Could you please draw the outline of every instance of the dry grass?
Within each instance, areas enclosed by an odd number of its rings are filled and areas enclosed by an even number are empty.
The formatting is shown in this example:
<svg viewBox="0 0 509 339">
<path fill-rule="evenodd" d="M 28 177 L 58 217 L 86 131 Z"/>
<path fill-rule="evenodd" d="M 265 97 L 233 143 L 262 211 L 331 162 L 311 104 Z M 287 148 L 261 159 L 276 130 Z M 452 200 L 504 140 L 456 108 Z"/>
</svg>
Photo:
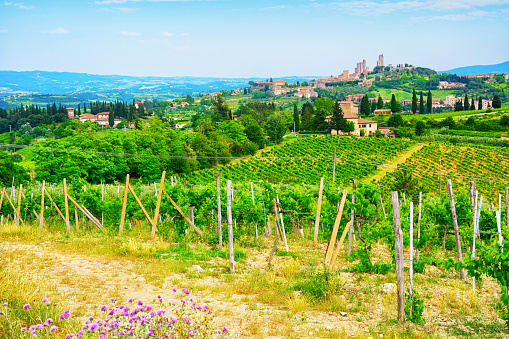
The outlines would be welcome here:
<svg viewBox="0 0 509 339">
<path fill-rule="evenodd" d="M 216 315 L 217 324 L 226 324 L 233 332 L 235 337 L 265 338 L 270 336 L 296 338 L 363 338 L 372 337 L 397 338 L 480 337 L 479 327 L 494 328 L 493 333 L 483 333 L 482 337 L 509 337 L 509 333 L 501 324 L 495 307 L 500 287 L 493 281 L 485 278 L 483 286 L 473 294 L 470 281 L 460 281 L 456 272 L 449 272 L 430 266 L 423 275 L 416 274 L 414 278 L 415 287 L 424 299 L 426 326 L 417 326 L 411 323 L 399 323 L 395 320 L 397 312 L 395 292 L 383 293 L 382 286 L 386 283 L 396 283 L 393 271 L 383 275 L 341 272 L 335 281 L 334 293 L 323 298 L 314 297 L 297 288 L 322 269 L 325 246 L 314 247 L 309 240 L 288 237 L 291 253 L 278 252 L 269 270 L 267 265 L 271 240 L 261 238 L 259 248 L 239 248 L 248 258 L 237 263 L 239 273 L 229 274 L 227 259 L 216 256 L 210 247 L 196 243 L 188 246 L 149 240 L 146 235 L 123 237 L 50 233 L 41 229 L 9 226 L 0 230 L 3 269 L 22 281 L 7 294 L 0 285 L 0 297 L 25 300 L 47 296 L 57 299 L 78 318 L 97 313 L 97 307 L 111 297 L 124 300 L 131 297 L 151 301 L 158 295 L 171 297 L 170 289 L 174 286 L 188 288 L 196 298 L 211 305 Z M 387 262 L 390 256 L 384 244 L 374 247 L 373 257 Z M 338 260 L 340 268 L 344 269 L 353 265 L 343 253 Z M 33 281 L 45 281 L 35 290 L 29 291 L 24 283 L 33 285 Z M 199 273 L 189 268 L 197 263 L 205 270 Z M 24 279 L 28 272 L 31 279 Z"/>
</svg>

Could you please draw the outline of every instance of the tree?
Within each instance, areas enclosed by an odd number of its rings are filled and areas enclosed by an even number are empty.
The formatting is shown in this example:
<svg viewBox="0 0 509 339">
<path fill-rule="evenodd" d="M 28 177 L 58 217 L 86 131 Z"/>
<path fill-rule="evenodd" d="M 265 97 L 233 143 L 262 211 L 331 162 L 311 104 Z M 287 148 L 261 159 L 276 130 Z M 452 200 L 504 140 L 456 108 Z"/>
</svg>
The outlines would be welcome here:
<svg viewBox="0 0 509 339">
<path fill-rule="evenodd" d="M 478 101 L 478 105 L 477 109 L 479 110 L 482 110 L 483 107 L 482 98 L 480 95 Z"/>
<path fill-rule="evenodd" d="M 500 125 L 505 127 L 509 126 L 509 116 L 507 115 L 503 115 L 500 119 Z"/>
<path fill-rule="evenodd" d="M 399 114 L 394 114 L 390 116 L 387 122 L 387 124 L 391 127 L 398 127 L 404 125 L 404 122 L 402 116 Z"/>
<path fill-rule="evenodd" d="M 421 120 L 418 120 L 415 127 L 415 135 L 420 136 L 424 134 L 426 127 L 425 123 Z"/>
<path fill-rule="evenodd" d="M 276 144 L 280 142 L 286 131 L 286 127 L 284 125 L 282 117 L 280 114 L 274 114 L 268 119 L 264 126 L 264 129 L 267 135 L 274 144 Z"/>
<path fill-rule="evenodd" d="M 294 103 L 293 108 L 293 116 L 294 128 L 294 132 L 295 132 L 299 131 L 300 127 L 300 120 L 299 111 L 296 103 Z"/>
<path fill-rule="evenodd" d="M 308 102 L 307 102 L 303 105 L 302 109 L 301 128 L 301 130 L 309 131 L 313 129 L 314 108 L 312 104 Z"/>
<path fill-rule="evenodd" d="M 455 102 L 455 106 L 454 110 L 457 111 L 463 111 L 463 108 L 464 110 L 463 104 L 461 99 L 459 99 Z"/>
<path fill-rule="evenodd" d="M 424 110 L 424 102 L 422 90 L 420 94 L 419 108 L 419 112 L 420 114 L 424 114 L 425 113 Z"/>
<path fill-rule="evenodd" d="M 0 186 L 10 186 L 14 177 L 14 185 L 24 184 L 29 180 L 29 176 L 24 168 L 18 164 L 14 162 L 13 158 L 8 152 L 0 151 Z"/>
<path fill-rule="evenodd" d="M 345 126 L 343 130 L 343 132 L 348 133 L 350 136 L 351 132 L 355 131 L 355 125 L 353 121 L 349 121 L 345 119 L 346 121 Z"/>
<path fill-rule="evenodd" d="M 213 106 L 213 111 L 216 116 L 217 114 L 217 118 L 219 118 L 223 120 L 226 119 L 231 119 L 231 114 L 230 110 L 228 106 L 224 101 L 224 100 L 221 95 L 222 94 L 218 94 L 216 98 L 212 98 L 211 102 Z"/>
<path fill-rule="evenodd" d="M 360 112 L 361 114 L 365 115 L 369 115 L 371 111 L 371 107 L 369 101 L 369 99 L 367 95 L 364 95 L 361 101 Z"/>
<path fill-rule="evenodd" d="M 463 102 L 464 106 L 464 110 L 467 111 L 470 109 L 470 106 L 468 98 L 468 94 L 465 94 L 464 100 Z"/>
<path fill-rule="evenodd" d="M 471 101 L 470 110 L 473 110 L 471 111 L 475 110 L 475 107 L 474 98 L 472 97 Z"/>
<path fill-rule="evenodd" d="M 339 103 L 339 101 L 336 101 L 335 104 L 332 116 L 330 128 L 337 131 L 344 130 L 346 126 L 346 119 L 344 119 L 344 117 L 342 109 Z"/>
<path fill-rule="evenodd" d="M 392 113 L 396 113 L 397 111 L 397 103 L 396 98 L 394 94 L 392 94 L 390 105 L 391 111 Z"/>
<path fill-rule="evenodd" d="M 383 100 L 381 96 L 378 97 L 377 105 L 377 109 L 383 109 L 384 105 Z"/>
<path fill-rule="evenodd" d="M 316 110 L 316 112 L 315 116 L 313 120 L 313 126 L 315 131 L 321 131 L 321 132 L 330 130 L 329 129 L 329 125 L 326 120 L 327 114 L 327 113 L 324 109 L 320 108 Z"/>
<path fill-rule="evenodd" d="M 412 100 L 412 113 L 415 114 L 416 114 L 417 110 L 417 97 L 416 92 L 414 87 L 413 91 Z"/>
<path fill-rule="evenodd" d="M 376 101 L 373 101 L 371 104 L 371 114 L 373 114 L 376 109 L 377 105 Z"/>
<path fill-rule="evenodd" d="M 499 96 L 495 94 L 492 101 L 492 108 L 501 108 L 501 100 Z"/>
<path fill-rule="evenodd" d="M 110 127 L 113 128 L 114 124 L 114 119 L 115 117 L 113 109 L 110 108 L 110 111 L 108 117 L 108 122 Z"/>
<path fill-rule="evenodd" d="M 431 91 L 428 91 L 427 102 L 427 110 L 430 115 L 432 112 L 432 95 Z"/>
</svg>

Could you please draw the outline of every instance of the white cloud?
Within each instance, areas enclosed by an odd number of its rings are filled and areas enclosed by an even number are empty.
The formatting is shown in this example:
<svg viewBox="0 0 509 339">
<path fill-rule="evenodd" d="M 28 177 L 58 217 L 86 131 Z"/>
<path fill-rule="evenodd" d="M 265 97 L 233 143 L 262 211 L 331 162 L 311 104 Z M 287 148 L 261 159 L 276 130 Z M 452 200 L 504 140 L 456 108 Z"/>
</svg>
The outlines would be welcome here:
<svg viewBox="0 0 509 339">
<path fill-rule="evenodd" d="M 50 34 L 68 34 L 69 32 L 65 29 L 61 27 L 58 28 L 53 30 L 45 31 L 43 31 L 43 33 Z"/>
<path fill-rule="evenodd" d="M 411 21 L 416 22 L 442 21 L 457 21 L 472 20 L 477 19 L 483 17 L 491 16 L 495 16 L 496 13 L 494 13 L 483 11 L 471 11 L 473 12 L 458 14 L 448 14 L 433 16 L 428 16 L 416 17 L 410 18 Z"/>
<path fill-rule="evenodd" d="M 0 33 L 6 33 L 9 31 L 6 29 L 0 29 Z"/>
<path fill-rule="evenodd" d="M 161 34 L 165 37 L 170 37 L 174 36 L 174 34 L 170 32 L 164 32 Z"/>
<path fill-rule="evenodd" d="M 393 2 L 386 1 L 355 0 L 357 1 L 341 1 L 325 3 L 313 3 L 312 6 L 323 8 L 330 8 L 344 11 L 355 15 L 370 16 L 387 14 L 400 11 L 444 11 L 467 10 L 474 10 L 481 7 L 508 5 L 509 0 L 420 0 L 398 1 Z M 455 15 L 460 17 L 460 14 L 447 16 L 453 18 Z"/>
<path fill-rule="evenodd" d="M 20 9 L 29 10 L 35 8 L 34 6 L 28 6 L 22 3 L 4 2 L 4 5 L 7 6 L 12 6 L 16 7 Z"/>
<path fill-rule="evenodd" d="M 120 34 L 126 36 L 141 36 L 141 33 L 137 32 L 122 31 Z"/>
<path fill-rule="evenodd" d="M 118 7 L 110 7 L 108 8 L 103 8 L 101 9 L 102 11 L 118 13 L 131 13 L 139 10 L 139 8 Z"/>
</svg>

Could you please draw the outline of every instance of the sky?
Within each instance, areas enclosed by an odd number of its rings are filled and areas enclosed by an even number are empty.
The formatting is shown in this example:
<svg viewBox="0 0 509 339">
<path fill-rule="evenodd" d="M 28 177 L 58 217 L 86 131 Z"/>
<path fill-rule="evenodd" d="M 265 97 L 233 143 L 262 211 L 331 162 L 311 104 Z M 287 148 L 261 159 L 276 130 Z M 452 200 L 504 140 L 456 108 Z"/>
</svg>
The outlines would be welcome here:
<svg viewBox="0 0 509 339">
<path fill-rule="evenodd" d="M 332 0 L 98 0 L 13 0 L 0 3 L 0 70 L 27 71 L 32 70 L 144 76 L 263 77 L 339 75 L 344 70 L 354 71 L 356 63 L 364 59 L 371 68 L 375 66 L 379 54 L 384 54 L 386 64 L 408 63 L 417 66 L 429 67 L 438 71 L 471 65 L 500 63 L 509 60 L 509 0 L 356 0 L 350 1 Z"/>
</svg>

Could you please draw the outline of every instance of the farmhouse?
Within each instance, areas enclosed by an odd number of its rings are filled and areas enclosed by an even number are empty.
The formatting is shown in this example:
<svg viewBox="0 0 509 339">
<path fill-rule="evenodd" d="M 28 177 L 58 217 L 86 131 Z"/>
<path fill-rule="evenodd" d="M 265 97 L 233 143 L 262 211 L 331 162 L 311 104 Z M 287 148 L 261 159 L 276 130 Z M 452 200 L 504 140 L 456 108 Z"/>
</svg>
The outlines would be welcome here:
<svg viewBox="0 0 509 339">
<path fill-rule="evenodd" d="M 86 121 L 94 121 L 98 123 L 99 125 L 104 126 L 109 126 L 109 112 L 101 112 L 96 115 L 90 114 L 88 113 L 80 115 L 79 119 L 82 123 Z M 122 121 L 119 119 L 114 119 L 114 123 L 113 127 L 117 127 L 115 126 Z"/>
<path fill-rule="evenodd" d="M 364 130 L 364 135 L 369 135 L 373 133 L 377 130 L 378 123 L 376 121 L 368 120 L 363 118 L 359 118 L 356 114 L 348 113 L 344 113 L 343 116 L 346 120 L 353 123 L 355 128 L 353 132 L 351 132 L 352 135 L 359 136 L 361 135 L 361 129 Z M 338 131 L 332 129 L 331 134 L 333 135 L 337 135 Z M 326 121 L 330 122 L 333 116 L 327 116 Z"/>
</svg>

